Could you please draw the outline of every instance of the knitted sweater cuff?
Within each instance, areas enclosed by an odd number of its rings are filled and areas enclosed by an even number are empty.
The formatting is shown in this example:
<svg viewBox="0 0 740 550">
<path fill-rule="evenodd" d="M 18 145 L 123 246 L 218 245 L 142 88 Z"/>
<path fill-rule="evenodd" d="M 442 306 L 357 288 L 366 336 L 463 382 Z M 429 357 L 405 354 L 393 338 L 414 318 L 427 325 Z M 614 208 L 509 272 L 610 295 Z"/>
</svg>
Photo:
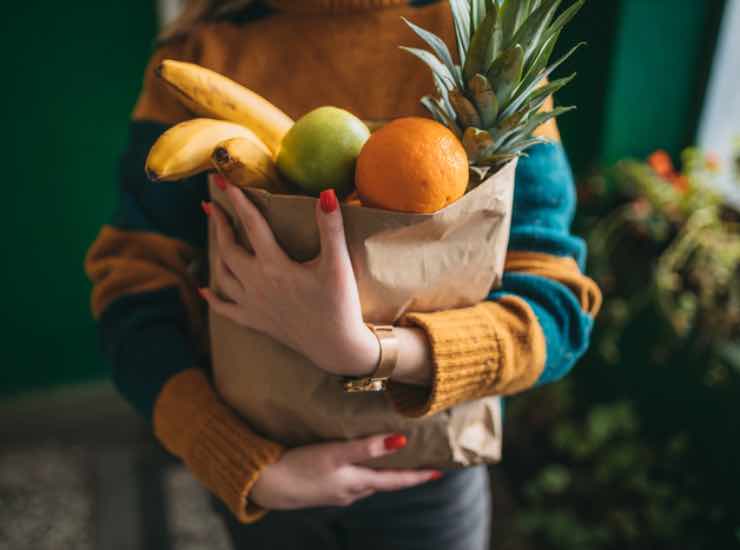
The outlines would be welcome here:
<svg viewBox="0 0 740 550">
<path fill-rule="evenodd" d="M 154 430 L 157 437 L 168 450 L 183 460 L 196 478 L 225 503 L 239 521 L 243 523 L 252 523 L 261 518 L 267 511 L 246 498 L 264 468 L 280 459 L 284 449 L 278 444 L 267 440 L 252 432 L 217 396 L 205 374 L 201 369 L 191 368 L 171 378 L 164 387 L 156 403 L 154 413 Z"/>
<path fill-rule="evenodd" d="M 485 395 L 487 389 L 494 384 L 502 357 L 501 342 L 495 326 L 483 303 L 472 307 L 433 313 L 413 313 L 405 315 L 401 320 L 401 325 L 422 327 L 428 338 L 433 356 L 433 379 L 430 389 L 395 383 L 389 384 L 389 394 L 397 410 L 406 416 L 415 417 L 430 415 L 464 401 Z"/>
</svg>

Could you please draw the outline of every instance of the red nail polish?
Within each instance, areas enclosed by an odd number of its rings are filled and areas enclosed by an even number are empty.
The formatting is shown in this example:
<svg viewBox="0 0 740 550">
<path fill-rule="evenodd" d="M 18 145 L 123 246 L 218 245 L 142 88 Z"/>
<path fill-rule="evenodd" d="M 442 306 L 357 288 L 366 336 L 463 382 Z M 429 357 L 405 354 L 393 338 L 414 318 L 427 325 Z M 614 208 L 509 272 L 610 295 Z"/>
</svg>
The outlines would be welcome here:
<svg viewBox="0 0 740 550">
<path fill-rule="evenodd" d="M 207 216 L 210 216 L 212 212 L 212 206 L 209 202 L 203 201 L 201 201 L 201 207 L 204 212 Z"/>
<path fill-rule="evenodd" d="M 407 442 L 406 436 L 400 434 L 397 434 L 386 437 L 384 441 L 384 445 L 386 450 L 397 450 L 402 448 L 406 446 Z"/>
<path fill-rule="evenodd" d="M 213 176 L 213 180 L 216 185 L 223 191 L 226 189 L 228 183 L 229 183 L 227 179 L 222 175 L 219 173 L 215 173 Z"/>
<path fill-rule="evenodd" d="M 206 298 L 205 288 L 198 288 L 197 291 L 201 298 L 205 300 Z"/>
<path fill-rule="evenodd" d="M 338 206 L 338 202 L 335 191 L 334 189 L 328 189 L 320 192 L 320 205 L 323 211 L 328 214 L 334 212 Z"/>
<path fill-rule="evenodd" d="M 443 477 L 444 475 L 444 473 L 440 471 L 436 471 L 432 473 L 430 477 L 431 480 L 437 480 Z"/>
</svg>

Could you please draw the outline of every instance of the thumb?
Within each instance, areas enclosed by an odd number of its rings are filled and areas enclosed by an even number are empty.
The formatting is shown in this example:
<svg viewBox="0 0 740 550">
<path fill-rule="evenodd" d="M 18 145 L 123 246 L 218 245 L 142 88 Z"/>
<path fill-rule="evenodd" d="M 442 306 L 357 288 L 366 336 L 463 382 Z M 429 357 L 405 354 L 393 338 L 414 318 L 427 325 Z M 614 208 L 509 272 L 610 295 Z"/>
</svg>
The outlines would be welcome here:
<svg viewBox="0 0 740 550">
<path fill-rule="evenodd" d="M 328 189 L 321 192 L 319 200 L 316 204 L 316 215 L 320 238 L 322 262 L 327 262 L 331 265 L 349 264 L 349 255 L 347 247 L 342 215 L 334 189 Z"/>
</svg>

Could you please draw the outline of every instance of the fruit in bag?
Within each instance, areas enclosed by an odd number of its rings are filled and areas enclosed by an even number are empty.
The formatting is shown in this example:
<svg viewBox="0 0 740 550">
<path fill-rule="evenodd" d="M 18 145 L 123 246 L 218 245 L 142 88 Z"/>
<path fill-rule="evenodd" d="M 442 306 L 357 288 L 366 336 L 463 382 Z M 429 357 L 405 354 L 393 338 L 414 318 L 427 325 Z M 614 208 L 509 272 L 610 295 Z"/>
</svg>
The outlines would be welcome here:
<svg viewBox="0 0 740 550">
<path fill-rule="evenodd" d="M 320 107 L 306 114 L 295 123 L 283 140 L 277 159 L 278 168 L 285 177 L 308 193 L 317 194 L 328 188 L 334 188 L 341 197 L 352 191 L 356 160 L 363 146 L 370 135 L 369 129 L 361 120 L 347 111 L 334 107 Z"/>
<path fill-rule="evenodd" d="M 404 212 L 429 213 L 437 211 L 462 197 L 467 188 L 469 178 L 468 157 L 460 141 L 450 130 L 435 121 L 418 117 L 407 117 L 395 120 L 373 133 L 363 149 L 357 162 L 356 177 L 356 188 L 362 204 L 366 206 Z"/>
</svg>

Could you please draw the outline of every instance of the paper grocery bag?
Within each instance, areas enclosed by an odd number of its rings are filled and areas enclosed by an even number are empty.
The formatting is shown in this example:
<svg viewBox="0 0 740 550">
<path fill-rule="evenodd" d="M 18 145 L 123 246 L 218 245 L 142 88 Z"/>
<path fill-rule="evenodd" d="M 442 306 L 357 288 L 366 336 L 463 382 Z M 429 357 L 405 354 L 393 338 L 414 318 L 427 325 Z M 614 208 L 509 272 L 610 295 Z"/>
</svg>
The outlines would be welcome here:
<svg viewBox="0 0 740 550">
<path fill-rule="evenodd" d="M 409 443 L 402 451 L 366 463 L 376 467 L 411 468 L 424 467 L 449 468 L 499 461 L 501 450 L 501 410 L 498 396 L 467 402 L 431 416 L 415 419 L 398 414 L 386 393 L 345 393 L 339 377 L 326 373 L 299 354 L 263 334 L 241 326 L 211 311 L 209 320 L 214 379 L 221 396 L 246 420 L 250 427 L 266 437 L 291 447 L 331 440 L 341 440 L 387 432 L 405 433 Z M 429 312 L 473 305 L 483 300 L 492 289 L 500 284 L 509 237 L 516 161 L 509 163 L 450 206 L 432 214 L 402 213 L 342 204 L 346 238 L 356 276 L 365 322 L 394 323 L 406 312 Z M 265 216 L 281 246 L 297 262 L 315 258 L 320 248 L 315 216 L 315 197 L 273 194 L 261 189 L 243 190 Z M 211 183 L 211 197 L 228 212 L 240 241 L 249 243 L 224 193 Z M 209 243 L 213 251 L 215 232 L 212 220 L 209 224 Z"/>
</svg>

